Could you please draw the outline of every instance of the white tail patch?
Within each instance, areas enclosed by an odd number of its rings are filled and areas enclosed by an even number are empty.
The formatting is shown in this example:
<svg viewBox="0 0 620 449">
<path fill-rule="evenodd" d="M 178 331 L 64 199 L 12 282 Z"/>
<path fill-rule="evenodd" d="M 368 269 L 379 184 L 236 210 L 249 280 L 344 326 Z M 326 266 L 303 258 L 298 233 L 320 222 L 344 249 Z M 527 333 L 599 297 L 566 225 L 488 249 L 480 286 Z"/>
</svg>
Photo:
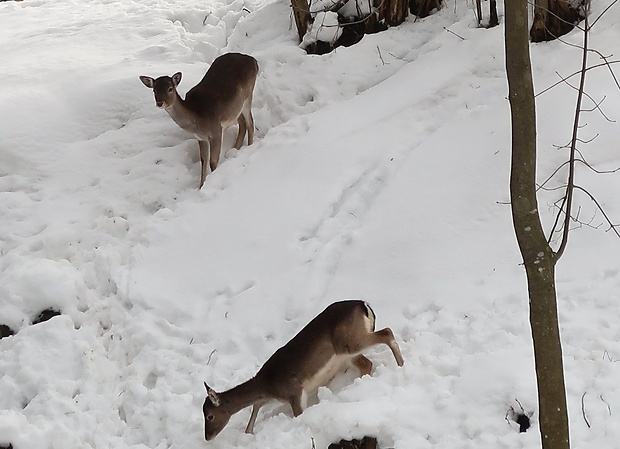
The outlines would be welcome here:
<svg viewBox="0 0 620 449">
<path fill-rule="evenodd" d="M 373 332 L 375 329 L 376 316 L 373 311 L 369 304 L 365 301 L 364 302 L 364 306 L 366 307 L 368 319 L 370 324 L 368 328 L 369 332 Z"/>
</svg>

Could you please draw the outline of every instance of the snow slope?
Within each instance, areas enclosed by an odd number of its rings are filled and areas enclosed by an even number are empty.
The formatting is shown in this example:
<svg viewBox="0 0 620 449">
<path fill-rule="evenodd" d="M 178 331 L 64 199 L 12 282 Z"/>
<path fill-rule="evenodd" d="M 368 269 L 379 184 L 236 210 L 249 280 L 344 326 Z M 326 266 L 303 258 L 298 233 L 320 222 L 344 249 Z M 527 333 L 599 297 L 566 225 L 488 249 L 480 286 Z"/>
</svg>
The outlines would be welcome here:
<svg viewBox="0 0 620 449">
<path fill-rule="evenodd" d="M 90 448 L 180 448 L 221 447 L 322 448 L 339 439 L 375 435 L 383 448 L 539 448 L 537 429 L 521 434 L 506 413 L 522 406 L 536 424 L 536 394 L 524 275 L 511 224 L 508 193 L 510 131 L 501 28 L 478 30 L 469 4 L 449 2 L 440 13 L 364 38 L 359 44 L 322 56 L 309 56 L 297 46 L 286 2 L 55 0 L 0 3 L 0 80 L 0 321 L 19 332 L 0 341 L 0 445 L 11 443 L 15 449 Z M 620 311 L 619 241 L 602 224 L 601 215 L 585 197 L 579 196 L 580 217 L 590 225 L 575 229 L 557 276 L 573 447 L 614 448 L 619 438 Z M 363 298 L 373 305 L 379 325 L 393 328 L 407 363 L 399 369 L 386 347 L 368 351 L 375 365 L 372 376 L 359 379 L 349 371 L 318 392 L 319 400 L 296 419 L 283 404 L 263 408 L 252 436 L 243 433 L 250 410 L 241 411 L 212 443 L 203 441 L 203 380 L 221 391 L 250 378 L 268 357 L 329 303 L 346 298 Z M 200 192 L 197 143 L 160 110 L 137 77 L 183 72 L 182 94 L 199 81 L 212 60 L 228 50 L 253 54 L 262 66 L 255 94 L 256 141 L 252 146 L 229 150 Z M 568 141 L 574 106 L 574 90 L 563 84 L 538 98 L 540 180 L 544 180 L 565 158 L 554 146 Z M 557 42 L 531 46 L 537 92 L 579 68 L 579 50 Z M 609 170 L 620 166 L 618 123 L 589 112 L 583 140 L 601 134 L 582 151 L 596 169 Z M 596 175 L 580 167 L 578 181 L 596 195 L 611 217 L 620 218 L 619 175 Z M 588 90 L 611 119 L 620 120 L 620 94 L 606 68 L 588 74 Z M 619 40 L 620 9 L 615 5 L 595 27 L 591 42 L 603 54 L 612 54 Z M 558 191 L 541 192 L 540 209 L 549 228 Z M 32 321 L 45 307 L 60 310 L 63 315 L 33 326 Z M 581 33 L 573 32 L 565 40 L 580 44 Z M 225 136 L 225 149 L 232 146 L 234 129 Z M 593 5 L 597 15 L 611 2 Z"/>
</svg>

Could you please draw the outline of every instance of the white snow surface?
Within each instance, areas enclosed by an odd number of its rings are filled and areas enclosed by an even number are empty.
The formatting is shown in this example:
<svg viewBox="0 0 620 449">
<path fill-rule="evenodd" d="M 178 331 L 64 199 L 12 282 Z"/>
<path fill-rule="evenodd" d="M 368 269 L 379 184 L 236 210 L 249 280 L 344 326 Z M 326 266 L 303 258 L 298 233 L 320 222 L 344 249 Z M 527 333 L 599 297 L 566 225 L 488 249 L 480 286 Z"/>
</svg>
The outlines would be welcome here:
<svg viewBox="0 0 620 449">
<path fill-rule="evenodd" d="M 27 0 L 0 3 L 0 321 L 18 332 L 0 340 L 0 444 L 12 443 L 15 449 L 90 448 L 322 448 L 343 438 L 377 437 L 381 448 L 415 449 L 539 448 L 537 399 L 525 277 L 512 226 L 509 206 L 510 130 L 502 28 L 479 29 L 470 5 L 449 0 L 441 12 L 364 38 L 359 44 L 321 56 L 308 56 L 298 45 L 288 3 L 257 0 Z M 576 206 L 584 225 L 574 227 L 566 254 L 557 266 L 557 283 L 572 442 L 575 448 L 616 448 L 620 439 L 620 245 L 590 200 L 579 192 Z M 319 401 L 294 420 L 288 406 L 275 404 L 261 409 L 253 436 L 242 433 L 250 410 L 239 412 L 213 442 L 203 439 L 204 380 L 220 392 L 252 377 L 265 360 L 329 303 L 346 298 L 361 298 L 373 305 L 379 327 L 391 326 L 400 344 L 406 365 L 399 369 L 386 346 L 367 351 L 375 366 L 370 377 L 346 372 L 318 392 Z M 254 145 L 233 150 L 235 128 L 226 132 L 224 157 L 200 191 L 197 143 L 161 110 L 137 77 L 182 74 L 181 95 L 199 81 L 216 55 L 235 50 L 256 56 L 261 68 L 253 102 L 257 130 Z M 620 167 L 620 94 L 606 68 L 589 72 L 587 91 L 615 123 L 596 112 L 585 113 L 581 139 L 599 138 L 579 147 L 594 169 L 609 170 Z M 573 119 L 575 91 L 563 83 L 537 98 L 540 182 L 544 181 L 565 159 Z M 580 50 L 561 42 L 531 45 L 535 86 L 538 92 L 579 69 Z M 577 182 L 589 190 L 616 222 L 620 219 L 620 174 L 598 175 L 580 165 Z M 604 56 L 618 50 L 620 9 L 617 4 L 594 26 L 591 42 Z M 558 190 L 540 192 L 540 210 L 547 230 L 551 229 Z M 522 406 L 535 427 L 523 434 L 506 414 Z M 62 315 L 35 326 L 32 321 L 45 307 L 60 310 Z M 575 29 L 563 41 L 579 45 L 583 35 Z M 595 17 L 611 3 L 603 0 L 593 3 Z M 567 173 L 564 168 L 549 186 L 560 187 Z"/>
</svg>

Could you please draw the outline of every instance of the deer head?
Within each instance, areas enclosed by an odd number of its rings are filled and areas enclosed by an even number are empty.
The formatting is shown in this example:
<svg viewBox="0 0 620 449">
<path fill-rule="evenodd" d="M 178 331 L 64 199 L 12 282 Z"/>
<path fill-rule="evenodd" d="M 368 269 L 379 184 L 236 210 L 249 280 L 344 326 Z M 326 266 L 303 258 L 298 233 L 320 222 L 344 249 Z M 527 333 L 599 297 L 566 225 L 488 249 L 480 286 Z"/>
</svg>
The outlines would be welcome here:
<svg viewBox="0 0 620 449">
<path fill-rule="evenodd" d="M 205 440 L 209 441 L 216 437 L 219 433 L 228 423 L 233 413 L 228 411 L 228 407 L 222 406 L 222 401 L 216 392 L 205 383 L 203 383 L 207 392 L 207 396 L 204 402 L 203 408 L 203 412 L 205 420 Z"/>
<path fill-rule="evenodd" d="M 166 76 L 161 76 L 156 79 L 146 76 L 140 76 L 140 79 L 146 87 L 153 89 L 156 105 L 158 107 L 165 109 L 173 107 L 178 95 L 176 89 L 181 80 L 182 76 L 182 72 L 177 72 L 172 77 Z"/>
</svg>

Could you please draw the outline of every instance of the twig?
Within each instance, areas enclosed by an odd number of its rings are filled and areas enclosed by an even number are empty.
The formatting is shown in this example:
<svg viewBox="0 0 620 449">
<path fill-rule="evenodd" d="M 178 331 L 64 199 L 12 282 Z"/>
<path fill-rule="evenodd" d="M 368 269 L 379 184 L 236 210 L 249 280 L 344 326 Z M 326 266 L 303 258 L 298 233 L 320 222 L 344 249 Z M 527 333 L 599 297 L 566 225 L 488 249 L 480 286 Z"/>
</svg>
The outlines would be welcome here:
<svg viewBox="0 0 620 449">
<path fill-rule="evenodd" d="M 612 414 L 611 408 L 609 404 L 603 397 L 602 395 L 599 395 L 600 400 L 607 406 L 609 415 L 611 416 Z"/>
<path fill-rule="evenodd" d="M 387 65 L 386 64 L 382 56 L 381 51 L 378 45 L 377 47 L 376 47 L 381 61 L 383 65 Z"/>
<path fill-rule="evenodd" d="M 614 72 L 611 68 L 610 62 L 609 60 L 613 55 L 613 54 L 606 56 L 603 55 L 598 51 L 594 49 L 590 49 L 590 51 L 591 51 L 598 55 L 606 64 L 611 76 L 615 83 L 618 88 L 620 89 L 620 83 Z"/>
<path fill-rule="evenodd" d="M 620 238 L 620 233 L 618 229 L 619 225 L 613 223 L 608 216 L 605 211 L 595 197 L 584 188 L 574 184 L 574 188 L 583 192 L 593 201 L 601 212 L 605 219 L 609 225 L 609 229 L 607 231 L 611 230 L 615 233 L 618 238 Z"/>
<path fill-rule="evenodd" d="M 515 400 L 521 409 L 522 413 L 525 413 L 525 410 L 520 402 L 516 397 Z"/>
<path fill-rule="evenodd" d="M 548 176 L 548 178 L 539 185 L 538 184 L 537 190 L 542 190 L 540 189 L 546 190 L 544 187 L 563 167 L 569 163 L 569 161 L 565 161 L 552 172 L 552 174 Z"/>
<path fill-rule="evenodd" d="M 584 392 L 581 398 L 581 405 L 582 415 L 585 422 L 588 428 L 591 428 L 591 426 L 587 418 L 585 410 L 584 398 L 586 394 L 586 392 Z"/>
<path fill-rule="evenodd" d="M 546 88 L 539 92 L 535 94 L 535 98 L 549 91 L 558 85 L 563 83 L 566 80 L 571 78 L 576 75 L 580 74 L 583 70 L 579 70 L 565 77 L 559 81 Z M 586 71 L 588 71 L 605 66 L 610 67 L 611 65 L 620 63 L 620 60 L 613 60 L 597 64 L 587 67 Z"/>
<path fill-rule="evenodd" d="M 590 26 L 590 28 L 592 28 L 610 8 L 616 4 L 619 0 L 614 0 L 611 4 L 606 7 L 598 17 L 594 20 Z"/>
<path fill-rule="evenodd" d="M 446 27 L 444 25 L 443 29 L 456 36 L 462 40 L 464 40 L 466 39 L 456 33 L 452 31 Z"/>
<path fill-rule="evenodd" d="M 614 168 L 616 169 L 604 170 L 600 170 L 595 168 L 588 163 L 583 156 L 579 155 L 582 157 L 576 159 L 576 162 L 578 162 L 582 164 L 595 173 L 600 174 L 611 174 L 616 173 L 620 171 L 620 167 Z"/>
<path fill-rule="evenodd" d="M 585 90 L 583 93 L 594 105 L 594 107 L 590 109 L 581 109 L 580 113 L 581 112 L 591 112 L 597 109 L 601 115 L 610 123 L 615 123 L 615 121 L 607 117 L 600 107 L 600 104 L 605 100 L 606 96 L 599 102 L 596 102 L 593 97 L 588 94 Z M 578 88 L 569 83 L 567 79 L 565 79 L 561 82 L 563 82 L 571 88 L 578 91 Z M 560 75 L 556 70 L 556 74 Z"/>
<path fill-rule="evenodd" d="M 566 198 L 566 196 L 562 196 L 562 205 L 558 208 L 560 211 L 556 216 L 554 223 L 548 238 L 547 243 L 550 244 L 552 240 L 552 238 L 556 231 L 556 228 L 558 225 L 560 217 L 560 212 L 563 211 Z M 557 203 L 558 202 L 554 203 L 557 208 Z"/>
<path fill-rule="evenodd" d="M 209 364 L 212 357 L 216 351 L 216 349 L 214 349 L 209 355 L 208 359 L 206 364 L 208 365 Z"/>
</svg>

